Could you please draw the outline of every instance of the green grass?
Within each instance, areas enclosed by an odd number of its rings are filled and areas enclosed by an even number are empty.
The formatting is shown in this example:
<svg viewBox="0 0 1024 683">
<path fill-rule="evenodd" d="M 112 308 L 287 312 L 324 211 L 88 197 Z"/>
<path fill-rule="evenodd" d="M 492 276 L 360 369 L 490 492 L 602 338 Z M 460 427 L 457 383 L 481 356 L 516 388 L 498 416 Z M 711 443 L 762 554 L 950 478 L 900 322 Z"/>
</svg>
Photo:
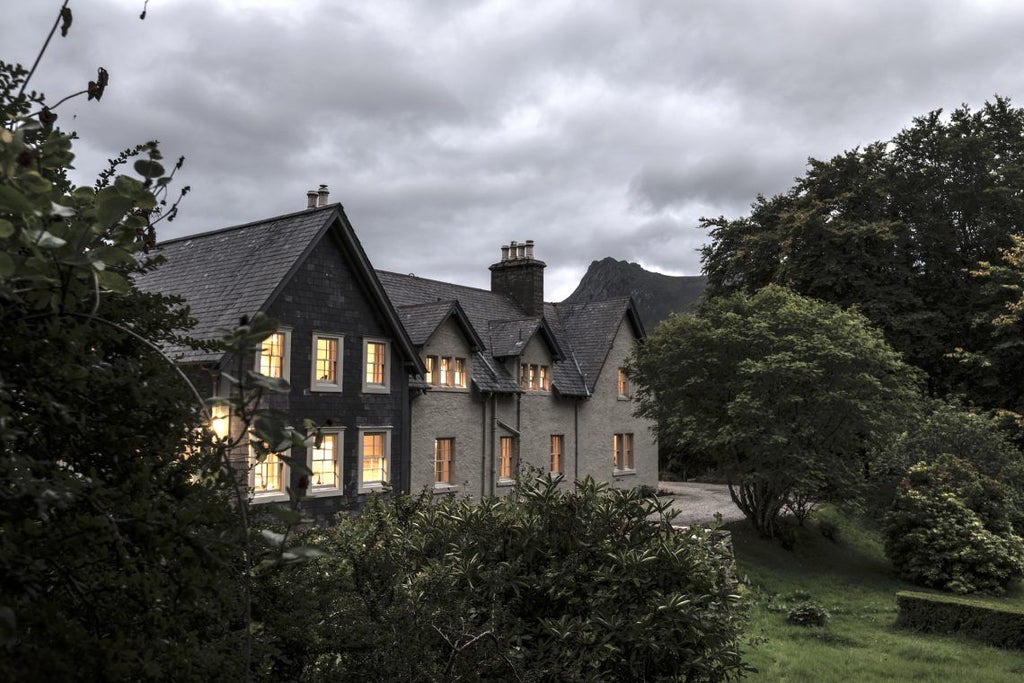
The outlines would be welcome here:
<svg viewBox="0 0 1024 683">
<path fill-rule="evenodd" d="M 745 659 L 758 670 L 749 680 L 819 683 L 857 681 L 956 681 L 1020 683 L 1024 678 L 1024 652 L 1002 650 L 957 637 L 925 635 L 895 628 L 897 590 L 922 590 L 894 579 L 883 553 L 879 535 L 827 508 L 819 513 L 818 520 L 835 524 L 839 531 L 838 541 L 827 540 L 812 520 L 805 529 L 798 529 L 796 547 L 792 552 L 759 538 L 745 521 L 726 525 L 733 535 L 738 569 L 752 603 L 751 622 L 745 637 Z M 806 600 L 824 607 L 832 616 L 826 627 L 800 627 L 786 623 L 788 610 Z M 1016 586 L 1006 596 L 984 598 L 986 602 L 1024 608 L 1024 588 Z"/>
</svg>

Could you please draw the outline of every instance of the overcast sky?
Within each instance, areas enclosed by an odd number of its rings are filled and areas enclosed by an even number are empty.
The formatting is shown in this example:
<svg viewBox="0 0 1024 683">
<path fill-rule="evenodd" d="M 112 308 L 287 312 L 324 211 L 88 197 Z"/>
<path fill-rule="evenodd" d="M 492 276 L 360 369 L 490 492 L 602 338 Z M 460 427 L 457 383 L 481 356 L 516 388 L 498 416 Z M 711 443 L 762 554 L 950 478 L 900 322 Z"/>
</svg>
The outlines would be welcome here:
<svg viewBox="0 0 1024 683">
<path fill-rule="evenodd" d="M 71 0 L 74 20 L 68 38 L 55 37 L 33 84 L 53 102 L 94 78 L 97 65 L 108 69 L 111 81 L 101 103 L 73 100 L 57 110 L 62 127 L 79 131 L 77 180 L 87 184 L 110 156 L 135 143 L 158 138 L 167 158 L 187 157 L 179 179 L 193 188 L 174 224 L 162 224 L 161 240 L 303 209 L 306 191 L 327 183 L 333 201 L 341 201 L 375 267 L 485 287 L 502 243 L 534 239 L 537 256 L 546 262 L 547 300 L 560 300 L 571 292 L 591 261 L 609 256 L 669 274 L 700 274 L 698 217 L 745 215 L 755 195 L 783 192 L 804 170 L 807 157 L 828 158 L 848 148 L 893 136 L 916 116 L 966 103 L 975 109 L 998 93 L 1024 106 L 1024 4 L 1015 0 L 749 0 L 465 1 L 453 0 L 150 0 L 145 21 L 138 20 L 145 0 Z M 0 27 L 0 59 L 31 64 L 55 16 L 61 0 L 4 0 L 5 20 Z"/>
</svg>

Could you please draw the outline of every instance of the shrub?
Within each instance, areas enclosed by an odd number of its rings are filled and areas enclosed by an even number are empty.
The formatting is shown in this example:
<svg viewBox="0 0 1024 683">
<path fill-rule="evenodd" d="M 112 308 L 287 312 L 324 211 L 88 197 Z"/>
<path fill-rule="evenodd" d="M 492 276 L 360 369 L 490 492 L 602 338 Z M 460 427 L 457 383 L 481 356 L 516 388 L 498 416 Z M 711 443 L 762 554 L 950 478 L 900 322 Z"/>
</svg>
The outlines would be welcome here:
<svg viewBox="0 0 1024 683">
<path fill-rule="evenodd" d="M 955 634 L 971 638 L 998 647 L 1024 649 L 1024 610 L 986 604 L 953 597 L 901 591 L 897 595 L 898 614 L 896 626 L 928 633 Z"/>
<path fill-rule="evenodd" d="M 998 482 L 977 472 L 968 462 L 951 456 L 943 456 L 934 463 L 920 463 L 911 468 L 908 477 L 885 521 L 885 550 L 900 577 L 917 584 L 962 593 L 981 591 L 1000 592 L 1008 582 L 1024 574 L 1024 541 L 1013 532 L 1004 487 Z"/>
<path fill-rule="evenodd" d="M 812 627 L 819 627 L 826 626 L 830 619 L 830 613 L 819 605 L 808 601 L 800 604 L 790 610 L 787 616 L 788 623 L 799 626 Z"/>
<path fill-rule="evenodd" d="M 372 501 L 357 517 L 339 519 L 337 526 L 310 534 L 326 556 L 267 578 L 256 604 L 265 607 L 263 641 L 276 653 L 261 664 L 268 678 L 335 679 L 357 670 L 366 680 L 557 680 L 561 681 L 678 680 L 722 681 L 744 670 L 738 648 L 746 607 L 733 591 L 733 575 L 706 530 L 674 531 L 665 517 L 653 524 L 648 518 L 665 512 L 664 504 L 629 490 L 611 490 L 588 479 L 577 483 L 573 491 L 559 490 L 556 479 L 543 478 L 520 484 L 513 496 L 474 503 L 460 499 Z"/>
</svg>

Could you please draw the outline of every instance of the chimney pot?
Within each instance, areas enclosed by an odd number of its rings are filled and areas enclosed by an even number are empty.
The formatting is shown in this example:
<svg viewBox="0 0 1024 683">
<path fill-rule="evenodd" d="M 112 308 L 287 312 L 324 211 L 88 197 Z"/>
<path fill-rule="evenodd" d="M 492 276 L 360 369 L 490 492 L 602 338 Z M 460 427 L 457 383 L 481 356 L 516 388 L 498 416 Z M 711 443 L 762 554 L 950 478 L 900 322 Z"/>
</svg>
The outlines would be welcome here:
<svg viewBox="0 0 1024 683">
<path fill-rule="evenodd" d="M 311 190 L 306 192 L 307 200 L 307 209 L 316 208 L 318 195 L 315 190 Z"/>
<path fill-rule="evenodd" d="M 526 240 L 525 245 L 525 257 L 528 259 L 534 259 L 534 240 Z"/>
<path fill-rule="evenodd" d="M 509 256 L 510 260 L 518 259 L 518 249 L 516 241 L 512 240 L 509 246 Z"/>
<path fill-rule="evenodd" d="M 327 185 L 321 184 L 317 192 L 318 197 L 318 201 L 317 206 L 322 207 L 328 204 L 329 191 Z"/>
<path fill-rule="evenodd" d="M 503 262 L 509 260 L 509 246 L 504 244 L 501 248 L 501 261 Z"/>
</svg>

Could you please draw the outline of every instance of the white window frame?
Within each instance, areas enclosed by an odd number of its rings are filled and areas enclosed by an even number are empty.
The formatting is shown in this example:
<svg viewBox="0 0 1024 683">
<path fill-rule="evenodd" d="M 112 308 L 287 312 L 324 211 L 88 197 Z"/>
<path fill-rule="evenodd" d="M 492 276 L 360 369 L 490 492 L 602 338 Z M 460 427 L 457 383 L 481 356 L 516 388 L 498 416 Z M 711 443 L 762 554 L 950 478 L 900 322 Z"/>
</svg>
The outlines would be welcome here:
<svg viewBox="0 0 1024 683">
<path fill-rule="evenodd" d="M 362 363 L 361 366 L 362 392 L 367 393 L 390 393 L 390 376 L 391 372 L 390 361 L 391 349 L 390 340 L 379 338 L 366 337 L 363 341 Z M 379 344 L 383 345 L 384 360 L 383 367 L 383 382 L 379 383 L 367 382 L 367 375 L 368 349 L 371 343 Z"/>
<path fill-rule="evenodd" d="M 336 450 L 334 454 L 335 486 L 323 485 L 317 486 L 315 482 L 316 475 L 314 471 L 314 450 L 313 441 L 309 442 L 307 449 L 307 465 L 311 473 L 309 477 L 310 481 L 306 494 L 311 497 L 340 494 L 343 490 L 342 483 L 342 455 L 344 451 L 344 428 L 334 428 L 321 430 L 322 437 L 335 437 Z"/>
<path fill-rule="evenodd" d="M 310 390 L 318 392 L 342 392 L 343 365 L 344 335 L 318 332 L 312 334 L 310 369 Z M 337 343 L 337 352 L 334 360 L 336 381 L 331 382 L 318 379 L 317 374 L 317 361 L 318 343 L 320 339 L 333 340 Z"/>
<path fill-rule="evenodd" d="M 283 344 L 284 348 L 282 354 L 282 374 L 280 378 L 290 382 L 290 363 L 292 344 L 292 332 L 291 328 L 280 327 L 274 334 L 281 334 L 284 340 Z M 258 373 L 260 373 L 262 352 L 262 340 L 259 347 L 255 350 L 254 359 L 254 370 Z"/>
<path fill-rule="evenodd" d="M 433 487 L 435 491 L 451 491 L 457 488 L 455 481 L 455 467 L 457 455 L 457 441 L 455 437 L 439 437 L 434 440 L 433 464 L 434 474 L 434 480 Z M 437 460 L 439 446 L 441 441 L 446 441 L 450 442 L 449 474 L 449 481 L 437 481 Z"/>
<path fill-rule="evenodd" d="M 285 458 L 290 456 L 290 449 L 277 453 L 268 455 L 268 459 L 275 456 L 281 461 L 280 488 L 276 490 L 260 491 L 255 491 L 255 471 L 256 461 L 253 446 L 249 442 L 247 460 L 247 485 L 252 494 L 252 503 L 258 503 L 287 501 L 289 498 L 287 489 L 290 485 L 290 468 Z"/>
<path fill-rule="evenodd" d="M 368 426 L 359 428 L 358 436 L 357 461 L 356 465 L 358 481 L 358 493 L 366 493 L 383 490 L 385 484 L 391 482 L 392 472 L 391 444 L 392 426 L 380 426 L 374 427 Z M 381 481 L 364 482 L 363 476 L 364 466 L 364 436 L 369 433 L 384 433 L 384 452 L 383 457 L 384 461 L 385 479 Z"/>
<path fill-rule="evenodd" d="M 633 432 L 622 432 L 613 434 L 613 474 L 617 476 L 635 474 L 635 441 Z M 625 446 L 626 437 L 628 437 L 628 448 L 630 467 L 621 467 L 617 465 L 616 460 L 618 460 L 618 450 L 615 446 L 621 439 L 623 456 L 624 461 L 627 450 Z"/>
</svg>

